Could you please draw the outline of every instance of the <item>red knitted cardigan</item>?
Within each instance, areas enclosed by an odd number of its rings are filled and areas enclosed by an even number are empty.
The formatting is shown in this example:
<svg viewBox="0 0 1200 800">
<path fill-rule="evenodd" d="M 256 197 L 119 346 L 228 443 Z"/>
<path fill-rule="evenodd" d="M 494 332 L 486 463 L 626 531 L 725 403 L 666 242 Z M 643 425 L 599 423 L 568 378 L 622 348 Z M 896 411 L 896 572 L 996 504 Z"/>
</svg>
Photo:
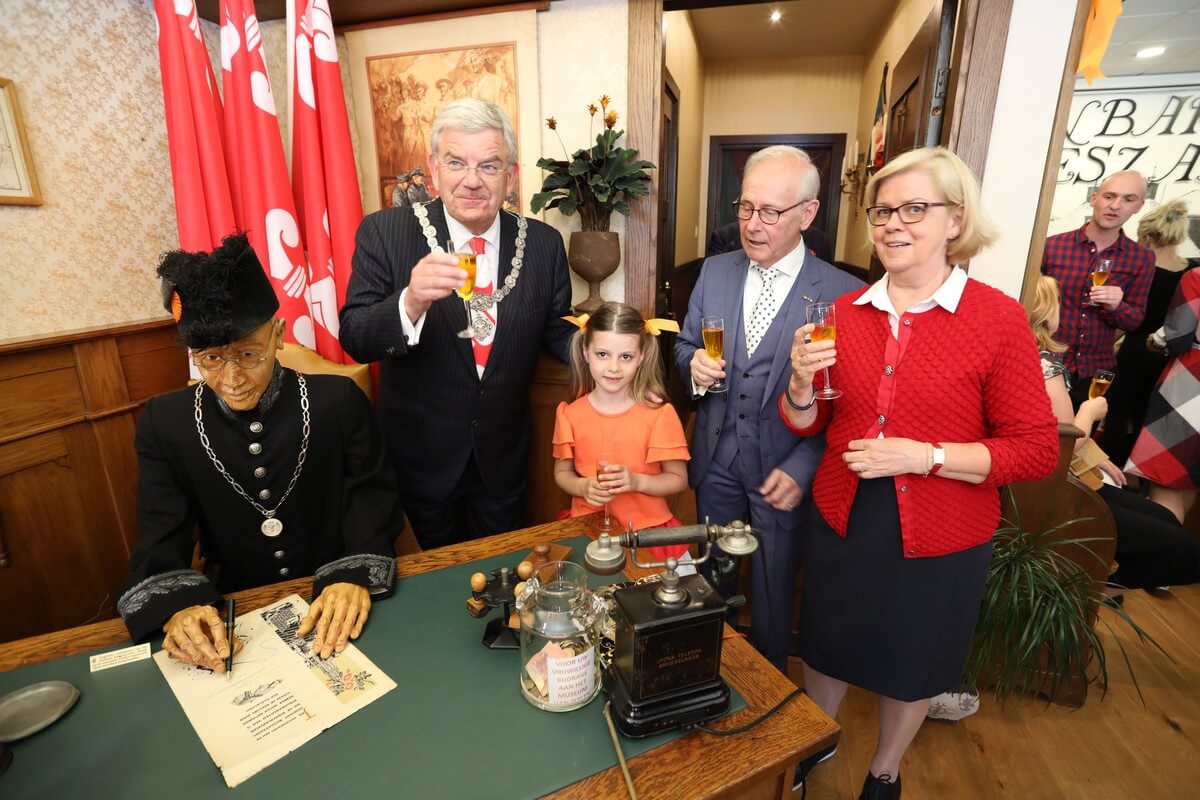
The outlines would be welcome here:
<svg viewBox="0 0 1200 800">
<path fill-rule="evenodd" d="M 1057 426 L 1044 385 L 1038 353 L 1022 308 L 1015 300 L 978 281 L 969 280 L 954 314 L 938 306 L 922 313 L 901 315 L 900 328 L 904 349 L 896 364 L 887 364 L 890 330 L 887 315 L 869 304 L 852 304 L 866 289 L 841 296 L 836 302 L 838 363 L 831 369 L 831 383 L 845 394 L 835 401 L 818 401 L 818 418 L 806 429 L 790 428 L 799 436 L 811 435 L 826 427 L 827 445 L 812 487 L 814 502 L 832 528 L 844 537 L 859 478 L 841 458 L 850 440 L 888 436 L 942 443 L 983 443 L 991 453 L 991 471 L 984 483 L 978 485 L 934 475 L 906 474 L 895 477 L 904 557 L 927 557 L 957 552 L 988 541 L 997 527 L 1000 512 L 998 487 L 1016 481 L 1041 479 L 1051 472 L 1058 458 Z"/>
</svg>

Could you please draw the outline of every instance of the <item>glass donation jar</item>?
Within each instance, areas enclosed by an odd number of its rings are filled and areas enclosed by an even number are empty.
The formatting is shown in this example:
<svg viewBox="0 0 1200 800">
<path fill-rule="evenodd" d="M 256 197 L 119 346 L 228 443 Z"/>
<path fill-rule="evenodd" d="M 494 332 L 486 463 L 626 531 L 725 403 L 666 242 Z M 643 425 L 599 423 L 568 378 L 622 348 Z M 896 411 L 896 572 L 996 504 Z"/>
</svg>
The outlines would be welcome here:
<svg viewBox="0 0 1200 800">
<path fill-rule="evenodd" d="M 585 570 L 578 564 L 561 561 L 547 562 L 537 569 L 515 601 L 520 620 L 521 690 L 526 699 L 536 707 L 549 711 L 570 711 L 586 705 L 597 695 L 601 687 L 598 653 L 599 631 L 597 623 L 603 605 L 588 588 Z"/>
</svg>

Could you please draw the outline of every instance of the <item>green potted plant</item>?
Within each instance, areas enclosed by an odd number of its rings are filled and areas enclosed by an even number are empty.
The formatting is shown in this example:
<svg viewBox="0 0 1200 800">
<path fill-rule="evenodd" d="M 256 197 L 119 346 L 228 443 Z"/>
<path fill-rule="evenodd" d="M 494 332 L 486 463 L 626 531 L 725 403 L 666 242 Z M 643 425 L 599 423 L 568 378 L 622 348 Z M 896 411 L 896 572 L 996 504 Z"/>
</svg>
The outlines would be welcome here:
<svg viewBox="0 0 1200 800">
<path fill-rule="evenodd" d="M 649 195 L 651 178 L 647 170 L 655 168 L 652 162 L 637 159 L 637 150 L 617 145 L 625 132 L 615 128 L 619 114 L 610 107 L 610 97 L 603 95 L 598 105 L 589 104 L 589 138 L 598 113 L 604 128 L 595 136 L 595 145 L 569 155 L 557 131 L 557 120 L 552 116 L 545 122 L 563 145 L 564 159 L 540 158 L 536 164 L 546 172 L 541 191 L 531 197 L 531 209 L 534 214 L 546 209 L 556 209 L 566 217 L 579 213 L 582 230 L 571 234 L 567 256 L 571 268 L 589 283 L 589 297 L 575 308 L 580 312 L 593 312 L 602 302 L 599 292 L 601 282 L 614 273 L 620 262 L 619 237 L 609 229 L 612 212 L 631 215 L 630 199 Z"/>
<path fill-rule="evenodd" d="M 1061 532 L 1073 525 L 1091 521 L 1090 517 L 1072 519 L 1039 532 L 1028 530 L 1014 504 L 993 537 L 993 555 L 964 679 L 965 686 L 988 686 L 1001 703 L 1017 694 L 1040 693 L 1050 701 L 1080 706 L 1093 679 L 1105 693 L 1108 684 L 1107 653 L 1095 626 L 1099 609 L 1106 599 L 1095 574 L 1107 575 L 1108 562 L 1096 553 L 1093 545 L 1110 544 L 1111 537 L 1064 537 Z M 1145 641 L 1163 650 L 1119 605 L 1111 609 Z M 1140 695 L 1140 688 L 1119 637 L 1116 641 Z"/>
</svg>

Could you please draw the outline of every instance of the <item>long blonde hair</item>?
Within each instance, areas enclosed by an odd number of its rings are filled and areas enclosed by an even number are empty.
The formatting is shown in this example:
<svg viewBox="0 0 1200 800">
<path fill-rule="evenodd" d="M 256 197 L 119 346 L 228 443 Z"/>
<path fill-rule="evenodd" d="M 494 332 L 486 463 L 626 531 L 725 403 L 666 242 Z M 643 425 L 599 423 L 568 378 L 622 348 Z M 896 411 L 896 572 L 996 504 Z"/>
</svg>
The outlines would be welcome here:
<svg viewBox="0 0 1200 800">
<path fill-rule="evenodd" d="M 1068 349 L 1066 345 L 1054 339 L 1050 326 L 1050 320 L 1060 312 L 1060 297 L 1057 283 L 1054 278 L 1046 275 L 1040 275 L 1036 284 L 1033 302 L 1027 313 L 1029 323 L 1033 331 L 1039 351 L 1058 353 L 1064 352 Z"/>
<path fill-rule="evenodd" d="M 656 407 L 662 404 L 651 399 L 652 393 L 661 399 L 666 397 L 657 338 L 646 330 L 645 320 L 637 309 L 625 303 L 605 302 L 588 319 L 585 326 L 573 336 L 570 346 L 570 364 L 572 375 L 572 396 L 577 398 L 589 393 L 596 387 L 585 357 L 585 350 L 591 343 L 595 332 L 610 332 L 637 336 L 639 349 L 643 357 L 629 387 L 630 394 L 641 406 Z"/>
</svg>

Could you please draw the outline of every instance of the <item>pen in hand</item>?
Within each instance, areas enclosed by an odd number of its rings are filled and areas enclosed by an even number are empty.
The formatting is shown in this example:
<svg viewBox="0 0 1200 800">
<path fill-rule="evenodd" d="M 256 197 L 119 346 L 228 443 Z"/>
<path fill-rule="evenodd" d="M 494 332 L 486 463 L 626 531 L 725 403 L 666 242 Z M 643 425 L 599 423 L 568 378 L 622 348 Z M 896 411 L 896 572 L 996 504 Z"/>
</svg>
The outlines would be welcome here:
<svg viewBox="0 0 1200 800">
<path fill-rule="evenodd" d="M 226 599 L 226 632 L 227 638 L 228 654 L 225 660 L 225 667 L 227 676 L 227 680 L 231 680 L 232 674 L 233 659 L 235 635 L 236 601 L 231 597 Z"/>
</svg>

